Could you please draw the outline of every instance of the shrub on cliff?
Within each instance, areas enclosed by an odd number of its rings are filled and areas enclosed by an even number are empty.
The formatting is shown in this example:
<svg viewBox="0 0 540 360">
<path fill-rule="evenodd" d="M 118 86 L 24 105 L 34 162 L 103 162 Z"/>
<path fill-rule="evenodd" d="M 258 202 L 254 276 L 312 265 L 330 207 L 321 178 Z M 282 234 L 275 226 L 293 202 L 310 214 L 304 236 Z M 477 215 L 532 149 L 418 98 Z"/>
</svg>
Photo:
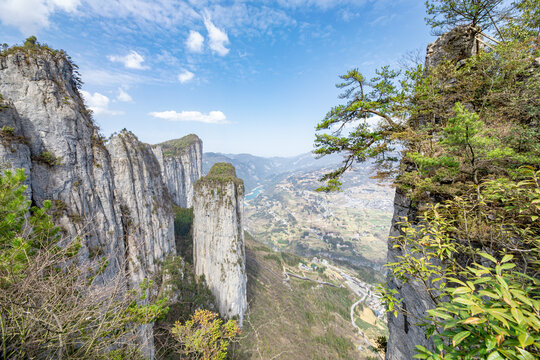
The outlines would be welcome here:
<svg viewBox="0 0 540 360">
<path fill-rule="evenodd" d="M 390 266 L 393 276 L 401 282 L 413 282 L 424 289 L 433 309 L 425 319 L 415 319 L 400 303 L 396 290 L 387 289 L 384 295 L 390 310 L 402 312 L 415 325 L 424 326 L 428 337 L 434 337 L 434 351 L 419 347 L 417 358 L 432 359 L 531 359 L 540 357 L 540 295 L 538 291 L 540 268 L 540 170 L 540 68 L 537 59 L 540 55 L 536 27 L 538 20 L 537 0 L 516 2 L 519 18 L 513 18 L 500 32 L 507 35 L 497 44 L 473 57 L 447 61 L 427 70 L 420 65 L 405 70 L 402 75 L 383 67 L 369 83 L 356 69 L 341 77 L 346 81 L 337 85 L 345 90 L 342 96 L 348 102 L 332 108 L 317 128 L 316 153 L 322 155 L 343 151 L 347 155 L 342 167 L 321 178 L 327 182 L 320 190 L 333 190 L 340 187 L 339 178 L 354 162 L 374 158 L 381 166 L 381 175 L 396 175 L 394 182 L 409 199 L 419 216 L 404 221 L 400 227 L 403 234 L 394 244 L 402 255 Z M 401 164 L 393 167 L 392 147 L 403 147 Z M 453 4 L 457 2 L 438 1 L 439 4 Z"/>
<path fill-rule="evenodd" d="M 177 351 L 183 358 L 192 359 L 215 360 L 222 360 L 226 359 L 228 349 L 230 344 L 241 331 L 235 320 L 229 320 L 225 323 L 214 313 L 207 310 L 196 310 L 189 320 L 184 323 L 177 322 L 171 331 L 179 344 Z"/>
<path fill-rule="evenodd" d="M 80 239 L 61 239 L 58 227 L 54 226 L 48 213 L 51 207 L 51 201 L 45 201 L 42 208 L 30 207 L 30 201 L 25 199 L 24 173 L 22 169 L 15 171 L 5 170 L 0 175 L 0 309 L 1 315 L 0 358 L 11 359 L 79 358 L 84 359 L 135 359 L 141 356 L 134 340 L 133 329 L 136 324 L 152 322 L 167 311 L 163 301 L 143 306 L 138 303 L 144 295 L 146 289 L 127 291 L 125 277 L 120 274 L 108 279 L 101 276 L 108 264 L 105 258 L 81 264 L 76 261 L 81 246 Z"/>
</svg>

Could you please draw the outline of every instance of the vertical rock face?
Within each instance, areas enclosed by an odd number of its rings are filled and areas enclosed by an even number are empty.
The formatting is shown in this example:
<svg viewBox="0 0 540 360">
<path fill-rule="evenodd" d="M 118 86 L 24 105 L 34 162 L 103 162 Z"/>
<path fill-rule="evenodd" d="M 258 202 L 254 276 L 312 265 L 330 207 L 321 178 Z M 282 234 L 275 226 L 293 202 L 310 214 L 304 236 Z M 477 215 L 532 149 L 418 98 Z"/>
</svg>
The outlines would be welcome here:
<svg viewBox="0 0 540 360">
<path fill-rule="evenodd" d="M 27 170 L 29 188 L 27 192 L 37 206 L 41 206 L 44 200 L 52 200 L 56 221 L 71 235 L 80 234 L 84 241 L 80 254 L 82 258 L 95 254 L 106 255 L 110 261 L 104 273 L 105 278 L 118 273 L 123 254 L 122 229 L 118 208 L 113 197 L 114 180 L 109 155 L 102 142 L 77 90 L 77 81 L 73 74 L 73 67 L 63 54 L 47 50 L 17 51 L 0 57 L 0 93 L 7 108 L 0 109 L 0 126 L 6 126 L 2 132 L 2 144 L 0 152 L 0 163 L 7 163 L 12 167 L 21 167 Z"/>
<path fill-rule="evenodd" d="M 112 138 L 106 147 L 83 103 L 77 87 L 78 80 L 73 76 L 73 67 L 64 54 L 40 47 L 16 50 L 0 56 L 0 167 L 24 168 L 27 176 L 27 195 L 35 205 L 41 206 L 44 200 L 52 200 L 54 220 L 63 228 L 68 236 L 80 235 L 83 246 L 79 253 L 80 262 L 105 257 L 108 261 L 100 280 L 119 276 L 124 278 L 131 288 L 138 287 L 142 280 L 156 273 L 165 257 L 176 252 L 174 239 L 172 201 L 161 175 L 160 165 L 150 146 L 139 142 L 134 135 L 126 131 Z M 135 329 L 146 358 L 153 359 L 154 354 L 152 324 Z M 200 139 L 197 150 L 188 150 L 191 155 L 182 158 L 184 168 L 190 167 L 189 156 L 200 163 Z M 192 183 L 193 175 L 187 170 L 183 170 Z"/>
<path fill-rule="evenodd" d="M 398 290 L 399 294 L 397 297 L 402 299 L 401 305 L 407 312 L 407 317 L 398 311 L 397 317 L 392 313 L 388 313 L 388 323 L 389 335 L 386 356 L 386 360 L 405 360 L 412 359 L 415 354 L 416 345 L 420 345 L 430 349 L 432 348 L 432 344 L 430 340 L 426 339 L 425 333 L 423 329 L 416 325 L 427 313 L 427 309 L 433 308 L 433 304 L 424 290 L 420 283 L 412 281 L 404 283 L 390 276 L 388 288 Z M 405 219 L 414 219 L 416 212 L 411 203 L 410 199 L 397 188 L 394 201 L 394 212 L 389 236 L 388 247 L 388 256 L 387 261 L 390 263 L 399 261 L 398 256 L 402 255 L 402 250 L 394 248 L 390 239 L 397 237 L 402 234 L 399 222 Z"/>
<path fill-rule="evenodd" d="M 142 143 L 130 132 L 125 130 L 111 138 L 107 144 L 107 148 L 111 155 L 115 184 L 115 195 L 120 208 L 124 234 L 124 246 L 128 258 L 129 276 L 132 284 L 139 284 L 142 280 L 158 270 L 158 264 L 169 254 L 175 255 L 174 222 L 171 199 L 162 179 L 159 165 L 149 145 Z"/>
<path fill-rule="evenodd" d="M 388 320 L 389 336 L 387 348 L 386 359 L 391 360 L 405 360 L 412 359 L 415 354 L 415 345 L 420 345 L 433 350 L 432 342 L 426 338 L 424 330 L 417 325 L 427 314 L 427 310 L 435 306 L 420 284 L 413 282 L 404 283 L 390 276 L 388 286 L 398 291 L 398 298 L 402 299 L 401 305 L 408 315 L 406 316 L 398 312 L 397 318 L 392 313 L 388 313 Z M 442 35 L 433 43 L 428 45 L 425 64 L 426 73 L 444 61 L 449 60 L 456 63 L 477 53 L 478 49 L 475 39 L 475 35 L 478 30 L 469 26 L 460 26 Z M 398 261 L 398 256 L 402 255 L 402 249 L 394 248 L 391 239 L 402 234 L 399 222 L 406 218 L 414 220 L 417 216 L 417 211 L 406 194 L 397 189 L 394 202 L 394 212 L 388 245 L 388 263 Z"/>
<path fill-rule="evenodd" d="M 200 179 L 195 185 L 193 239 L 195 272 L 199 276 L 204 275 L 210 289 L 216 298 L 220 313 L 226 317 L 238 316 L 241 324 L 247 307 L 246 287 L 245 254 L 243 226 L 243 212 L 244 190 L 243 182 L 236 177 L 235 170 L 231 164 L 225 163 L 216 163 L 211 169 L 207 176 Z"/>
<path fill-rule="evenodd" d="M 171 199 L 162 179 L 159 165 L 149 145 L 142 143 L 130 131 L 125 130 L 111 138 L 107 144 L 107 148 L 111 155 L 115 184 L 114 193 L 119 204 L 124 235 L 123 239 L 126 259 L 128 279 L 131 287 L 136 287 L 145 279 L 150 279 L 158 270 L 166 256 L 175 254 L 174 223 Z M 153 324 L 138 327 L 137 334 L 144 354 L 150 359 L 154 357 L 153 334 Z"/>
<path fill-rule="evenodd" d="M 202 142 L 195 134 L 190 134 L 180 139 L 172 140 L 156 145 L 152 147 L 155 154 L 161 167 L 163 178 L 175 205 L 185 208 L 189 208 L 193 206 L 193 191 L 195 183 L 202 177 Z"/>
</svg>

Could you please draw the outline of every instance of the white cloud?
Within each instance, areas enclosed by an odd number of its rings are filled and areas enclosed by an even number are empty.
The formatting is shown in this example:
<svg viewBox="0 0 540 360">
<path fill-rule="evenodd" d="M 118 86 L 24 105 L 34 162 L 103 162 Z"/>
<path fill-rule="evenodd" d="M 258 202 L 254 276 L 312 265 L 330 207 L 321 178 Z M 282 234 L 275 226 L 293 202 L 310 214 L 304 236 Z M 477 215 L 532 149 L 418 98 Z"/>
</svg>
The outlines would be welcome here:
<svg viewBox="0 0 540 360">
<path fill-rule="evenodd" d="M 122 102 L 132 102 L 133 100 L 132 98 L 124 89 L 120 88 L 118 89 L 119 93 L 116 99 L 116 100 Z"/>
<path fill-rule="evenodd" d="M 190 81 L 194 78 L 195 74 L 187 70 L 183 70 L 183 72 L 178 75 L 178 79 L 182 84 L 186 83 Z"/>
<path fill-rule="evenodd" d="M 108 56 L 108 59 L 113 62 L 118 62 L 123 63 L 126 68 L 141 70 L 149 68 L 141 64 L 144 62 L 144 57 L 132 49 L 129 54 L 124 56 L 118 56 L 112 55 Z"/>
<path fill-rule="evenodd" d="M 47 28 L 49 25 L 49 16 L 56 11 L 74 12 L 80 4 L 80 0 L 0 0 L 0 20 L 3 24 L 17 27 L 25 36 L 35 34 L 39 28 Z"/>
<path fill-rule="evenodd" d="M 204 38 L 199 32 L 191 30 L 189 35 L 185 43 L 187 48 L 190 52 L 199 53 L 203 52 Z"/>
<path fill-rule="evenodd" d="M 162 119 L 170 121 L 190 122 L 198 122 L 214 124 L 225 124 L 229 123 L 226 119 L 226 117 L 224 113 L 220 111 L 210 111 L 207 115 L 197 111 L 186 111 L 178 112 L 171 110 L 170 111 L 156 112 L 152 112 L 148 114 L 151 116 Z"/>
<path fill-rule="evenodd" d="M 204 23 L 206 28 L 208 32 L 209 40 L 209 47 L 215 52 L 221 56 L 224 56 L 228 54 L 229 50 L 226 46 L 229 42 L 228 36 L 225 32 L 218 28 L 213 24 L 209 18 L 204 17 Z"/>
<path fill-rule="evenodd" d="M 81 90 L 80 92 L 88 108 L 93 111 L 94 115 L 120 115 L 124 112 L 108 110 L 110 99 L 106 96 L 97 92 L 91 94 L 87 91 Z"/>
</svg>

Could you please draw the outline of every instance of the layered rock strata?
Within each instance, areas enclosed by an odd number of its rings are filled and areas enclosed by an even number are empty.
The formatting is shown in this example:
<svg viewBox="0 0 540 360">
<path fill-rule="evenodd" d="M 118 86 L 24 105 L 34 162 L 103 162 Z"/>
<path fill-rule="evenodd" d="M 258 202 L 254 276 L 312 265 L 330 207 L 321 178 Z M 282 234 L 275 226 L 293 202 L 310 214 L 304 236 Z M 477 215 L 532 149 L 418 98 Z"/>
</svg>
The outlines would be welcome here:
<svg viewBox="0 0 540 360">
<path fill-rule="evenodd" d="M 209 287 L 216 299 L 220 314 L 227 317 L 238 316 L 241 325 L 247 307 L 245 257 L 245 252 L 243 226 L 244 221 L 243 216 L 244 186 L 242 181 L 236 177 L 234 166 L 228 163 L 215 163 L 207 175 L 200 179 L 195 186 L 194 200 L 193 251 L 195 270 L 197 276 L 204 276 Z"/>
<path fill-rule="evenodd" d="M 182 138 L 168 141 L 163 143 L 152 146 L 155 155 L 160 165 L 163 178 L 175 205 L 185 208 L 189 208 L 193 206 L 193 192 L 194 184 L 202 177 L 202 141 L 193 133 Z"/>
</svg>

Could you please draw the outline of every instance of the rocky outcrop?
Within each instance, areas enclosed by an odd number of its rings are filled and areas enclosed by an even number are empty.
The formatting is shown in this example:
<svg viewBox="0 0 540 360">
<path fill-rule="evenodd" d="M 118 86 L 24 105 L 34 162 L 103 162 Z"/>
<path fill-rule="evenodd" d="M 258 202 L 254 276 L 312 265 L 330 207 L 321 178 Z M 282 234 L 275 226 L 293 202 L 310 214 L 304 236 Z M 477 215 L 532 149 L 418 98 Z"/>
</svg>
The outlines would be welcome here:
<svg viewBox="0 0 540 360">
<path fill-rule="evenodd" d="M 179 139 L 172 140 L 152 146 L 154 152 L 161 167 L 162 174 L 163 178 L 175 205 L 185 208 L 189 208 L 193 206 L 193 191 L 195 183 L 202 177 L 202 142 L 195 134 L 191 134 Z"/>
<path fill-rule="evenodd" d="M 412 359 L 415 354 L 416 345 L 420 345 L 433 350 L 432 341 L 427 339 L 423 328 L 417 326 L 427 314 L 427 310 L 435 306 L 421 285 L 414 281 L 404 283 L 390 275 L 387 287 L 398 290 L 397 298 L 401 300 L 401 306 L 407 315 L 399 312 L 396 318 L 393 313 L 388 313 L 388 322 L 389 336 L 386 355 L 386 360 L 405 360 Z M 477 53 L 479 48 L 475 38 L 478 30 L 469 26 L 460 26 L 442 35 L 433 43 L 428 45 L 425 64 L 426 73 L 444 61 L 449 60 L 456 63 Z M 417 216 L 417 210 L 420 204 L 413 206 L 410 198 L 397 188 L 394 201 L 394 213 L 388 241 L 388 263 L 396 262 L 406 249 L 393 247 L 392 239 L 402 234 L 401 227 L 399 223 L 405 219 L 414 220 Z"/>
<path fill-rule="evenodd" d="M 171 199 L 162 179 L 159 165 L 149 145 L 142 143 L 130 131 L 124 130 L 118 134 L 112 137 L 106 146 L 111 155 L 115 184 L 114 194 L 119 204 L 124 235 L 123 239 L 129 284 L 132 288 L 137 287 L 145 279 L 150 279 L 158 272 L 162 262 L 169 255 L 175 255 L 174 222 Z M 137 333 L 143 352 L 147 358 L 154 358 L 153 333 L 153 324 L 139 326 Z M 148 302 L 149 296 L 143 302 Z"/>
<path fill-rule="evenodd" d="M 467 25 L 461 25 L 443 34 L 435 41 L 427 46 L 425 64 L 425 70 L 426 72 L 440 64 L 444 61 L 448 61 L 457 62 L 477 54 L 482 47 L 480 43 L 475 40 L 480 29 Z"/>
<path fill-rule="evenodd" d="M 209 287 L 216 299 L 220 314 L 227 317 L 238 316 L 241 325 L 247 307 L 246 286 L 247 279 L 245 267 L 245 255 L 243 221 L 244 184 L 236 176 L 234 167 L 228 163 L 216 163 L 205 177 L 201 178 L 195 185 L 194 203 L 193 248 L 194 264 L 196 276 L 204 276 Z"/>
<path fill-rule="evenodd" d="M 24 168 L 27 172 L 28 194 L 35 205 L 41 206 L 44 200 L 52 200 L 55 220 L 68 234 L 81 236 L 83 246 L 79 253 L 81 260 L 98 255 L 105 255 L 109 261 L 104 273 L 104 277 L 114 276 L 120 270 L 124 252 L 122 239 L 123 235 L 118 205 L 114 201 L 114 179 L 109 155 L 88 112 L 84 105 L 77 88 L 77 80 L 73 74 L 73 66 L 63 53 L 38 48 L 26 51 L 18 50 L 0 57 L 0 93 L 4 101 L 0 113 L 0 125 L 3 129 L 0 162 L 15 168 Z"/>
</svg>

